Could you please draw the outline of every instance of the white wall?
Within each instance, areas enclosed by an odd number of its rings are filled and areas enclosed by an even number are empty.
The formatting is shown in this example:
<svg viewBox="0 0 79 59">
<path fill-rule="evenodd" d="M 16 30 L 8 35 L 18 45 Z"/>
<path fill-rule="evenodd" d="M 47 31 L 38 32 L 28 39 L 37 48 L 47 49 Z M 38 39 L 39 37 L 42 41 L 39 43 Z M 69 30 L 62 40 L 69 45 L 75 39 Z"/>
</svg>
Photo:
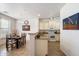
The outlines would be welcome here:
<svg viewBox="0 0 79 59">
<path fill-rule="evenodd" d="M 27 40 L 29 40 L 29 35 L 27 33 L 37 33 L 39 29 L 39 21 L 37 17 L 33 17 L 35 18 L 31 18 L 19 20 L 17 22 L 17 26 L 16 27 L 19 33 L 21 34 L 22 33 L 26 33 L 27 34 Z M 24 21 L 27 20 L 29 21 L 30 29 L 30 31 L 23 31 L 22 29 L 22 25 L 24 25 Z"/>
<path fill-rule="evenodd" d="M 69 4 L 63 5 L 65 6 L 61 9 L 60 13 L 61 19 L 61 23 L 60 28 L 61 26 L 60 30 L 61 28 L 61 36 L 60 43 L 61 47 L 60 45 L 62 51 L 67 55 L 79 55 L 79 30 L 64 30 L 62 29 L 63 25 L 63 24 L 62 20 L 67 17 L 77 13 L 79 12 L 79 4 L 75 3 L 71 4 Z"/>
</svg>

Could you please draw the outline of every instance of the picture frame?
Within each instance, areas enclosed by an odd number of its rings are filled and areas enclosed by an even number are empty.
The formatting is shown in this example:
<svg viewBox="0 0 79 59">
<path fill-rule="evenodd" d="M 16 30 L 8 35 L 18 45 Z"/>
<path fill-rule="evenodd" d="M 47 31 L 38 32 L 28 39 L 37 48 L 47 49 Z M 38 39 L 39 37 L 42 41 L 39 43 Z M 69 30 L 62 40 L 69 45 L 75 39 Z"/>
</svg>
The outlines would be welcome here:
<svg viewBox="0 0 79 59">
<path fill-rule="evenodd" d="M 79 13 L 77 13 L 73 15 L 64 19 L 63 20 L 63 30 L 79 30 Z"/>
<path fill-rule="evenodd" d="M 22 30 L 25 31 L 30 31 L 30 25 L 22 25 Z"/>
</svg>

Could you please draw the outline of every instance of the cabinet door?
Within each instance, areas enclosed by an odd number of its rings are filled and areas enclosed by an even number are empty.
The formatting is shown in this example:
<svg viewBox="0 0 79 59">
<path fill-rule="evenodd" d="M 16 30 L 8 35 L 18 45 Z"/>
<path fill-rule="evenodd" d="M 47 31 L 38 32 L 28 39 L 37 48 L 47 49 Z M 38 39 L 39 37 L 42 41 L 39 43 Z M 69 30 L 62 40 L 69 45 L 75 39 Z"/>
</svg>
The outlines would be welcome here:
<svg viewBox="0 0 79 59">
<path fill-rule="evenodd" d="M 42 40 L 39 39 L 35 40 L 35 47 L 36 45 L 35 50 L 35 55 L 38 56 L 46 56 L 44 55 L 48 54 L 48 40 Z"/>
<path fill-rule="evenodd" d="M 40 21 L 40 28 L 41 30 L 45 30 L 49 28 L 49 21 Z"/>
</svg>

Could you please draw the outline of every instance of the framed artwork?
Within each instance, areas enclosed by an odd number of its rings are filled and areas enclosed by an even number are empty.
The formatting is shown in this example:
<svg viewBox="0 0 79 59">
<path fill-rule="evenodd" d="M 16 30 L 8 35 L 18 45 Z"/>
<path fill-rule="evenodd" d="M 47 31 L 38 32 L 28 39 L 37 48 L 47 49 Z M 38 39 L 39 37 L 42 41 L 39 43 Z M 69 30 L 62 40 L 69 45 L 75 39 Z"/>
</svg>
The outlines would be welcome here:
<svg viewBox="0 0 79 59">
<path fill-rule="evenodd" d="M 22 30 L 25 31 L 30 31 L 30 26 L 29 24 L 28 26 L 29 22 L 30 21 L 26 20 L 24 21 L 24 25 L 22 25 Z"/>
<path fill-rule="evenodd" d="M 77 13 L 69 17 L 64 19 L 63 22 L 63 30 L 79 30 L 79 13 Z"/>
<path fill-rule="evenodd" d="M 30 25 L 23 25 L 22 28 L 23 31 L 30 31 Z"/>
</svg>

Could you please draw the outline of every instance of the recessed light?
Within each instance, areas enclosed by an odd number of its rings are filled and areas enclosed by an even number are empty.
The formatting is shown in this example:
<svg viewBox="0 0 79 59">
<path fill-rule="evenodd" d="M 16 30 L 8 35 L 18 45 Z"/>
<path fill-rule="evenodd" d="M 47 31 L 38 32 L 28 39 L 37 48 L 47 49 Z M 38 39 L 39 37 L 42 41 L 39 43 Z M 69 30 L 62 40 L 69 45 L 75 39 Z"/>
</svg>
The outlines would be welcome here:
<svg viewBox="0 0 79 59">
<path fill-rule="evenodd" d="M 40 14 L 36 15 L 39 17 L 40 17 Z"/>
</svg>

